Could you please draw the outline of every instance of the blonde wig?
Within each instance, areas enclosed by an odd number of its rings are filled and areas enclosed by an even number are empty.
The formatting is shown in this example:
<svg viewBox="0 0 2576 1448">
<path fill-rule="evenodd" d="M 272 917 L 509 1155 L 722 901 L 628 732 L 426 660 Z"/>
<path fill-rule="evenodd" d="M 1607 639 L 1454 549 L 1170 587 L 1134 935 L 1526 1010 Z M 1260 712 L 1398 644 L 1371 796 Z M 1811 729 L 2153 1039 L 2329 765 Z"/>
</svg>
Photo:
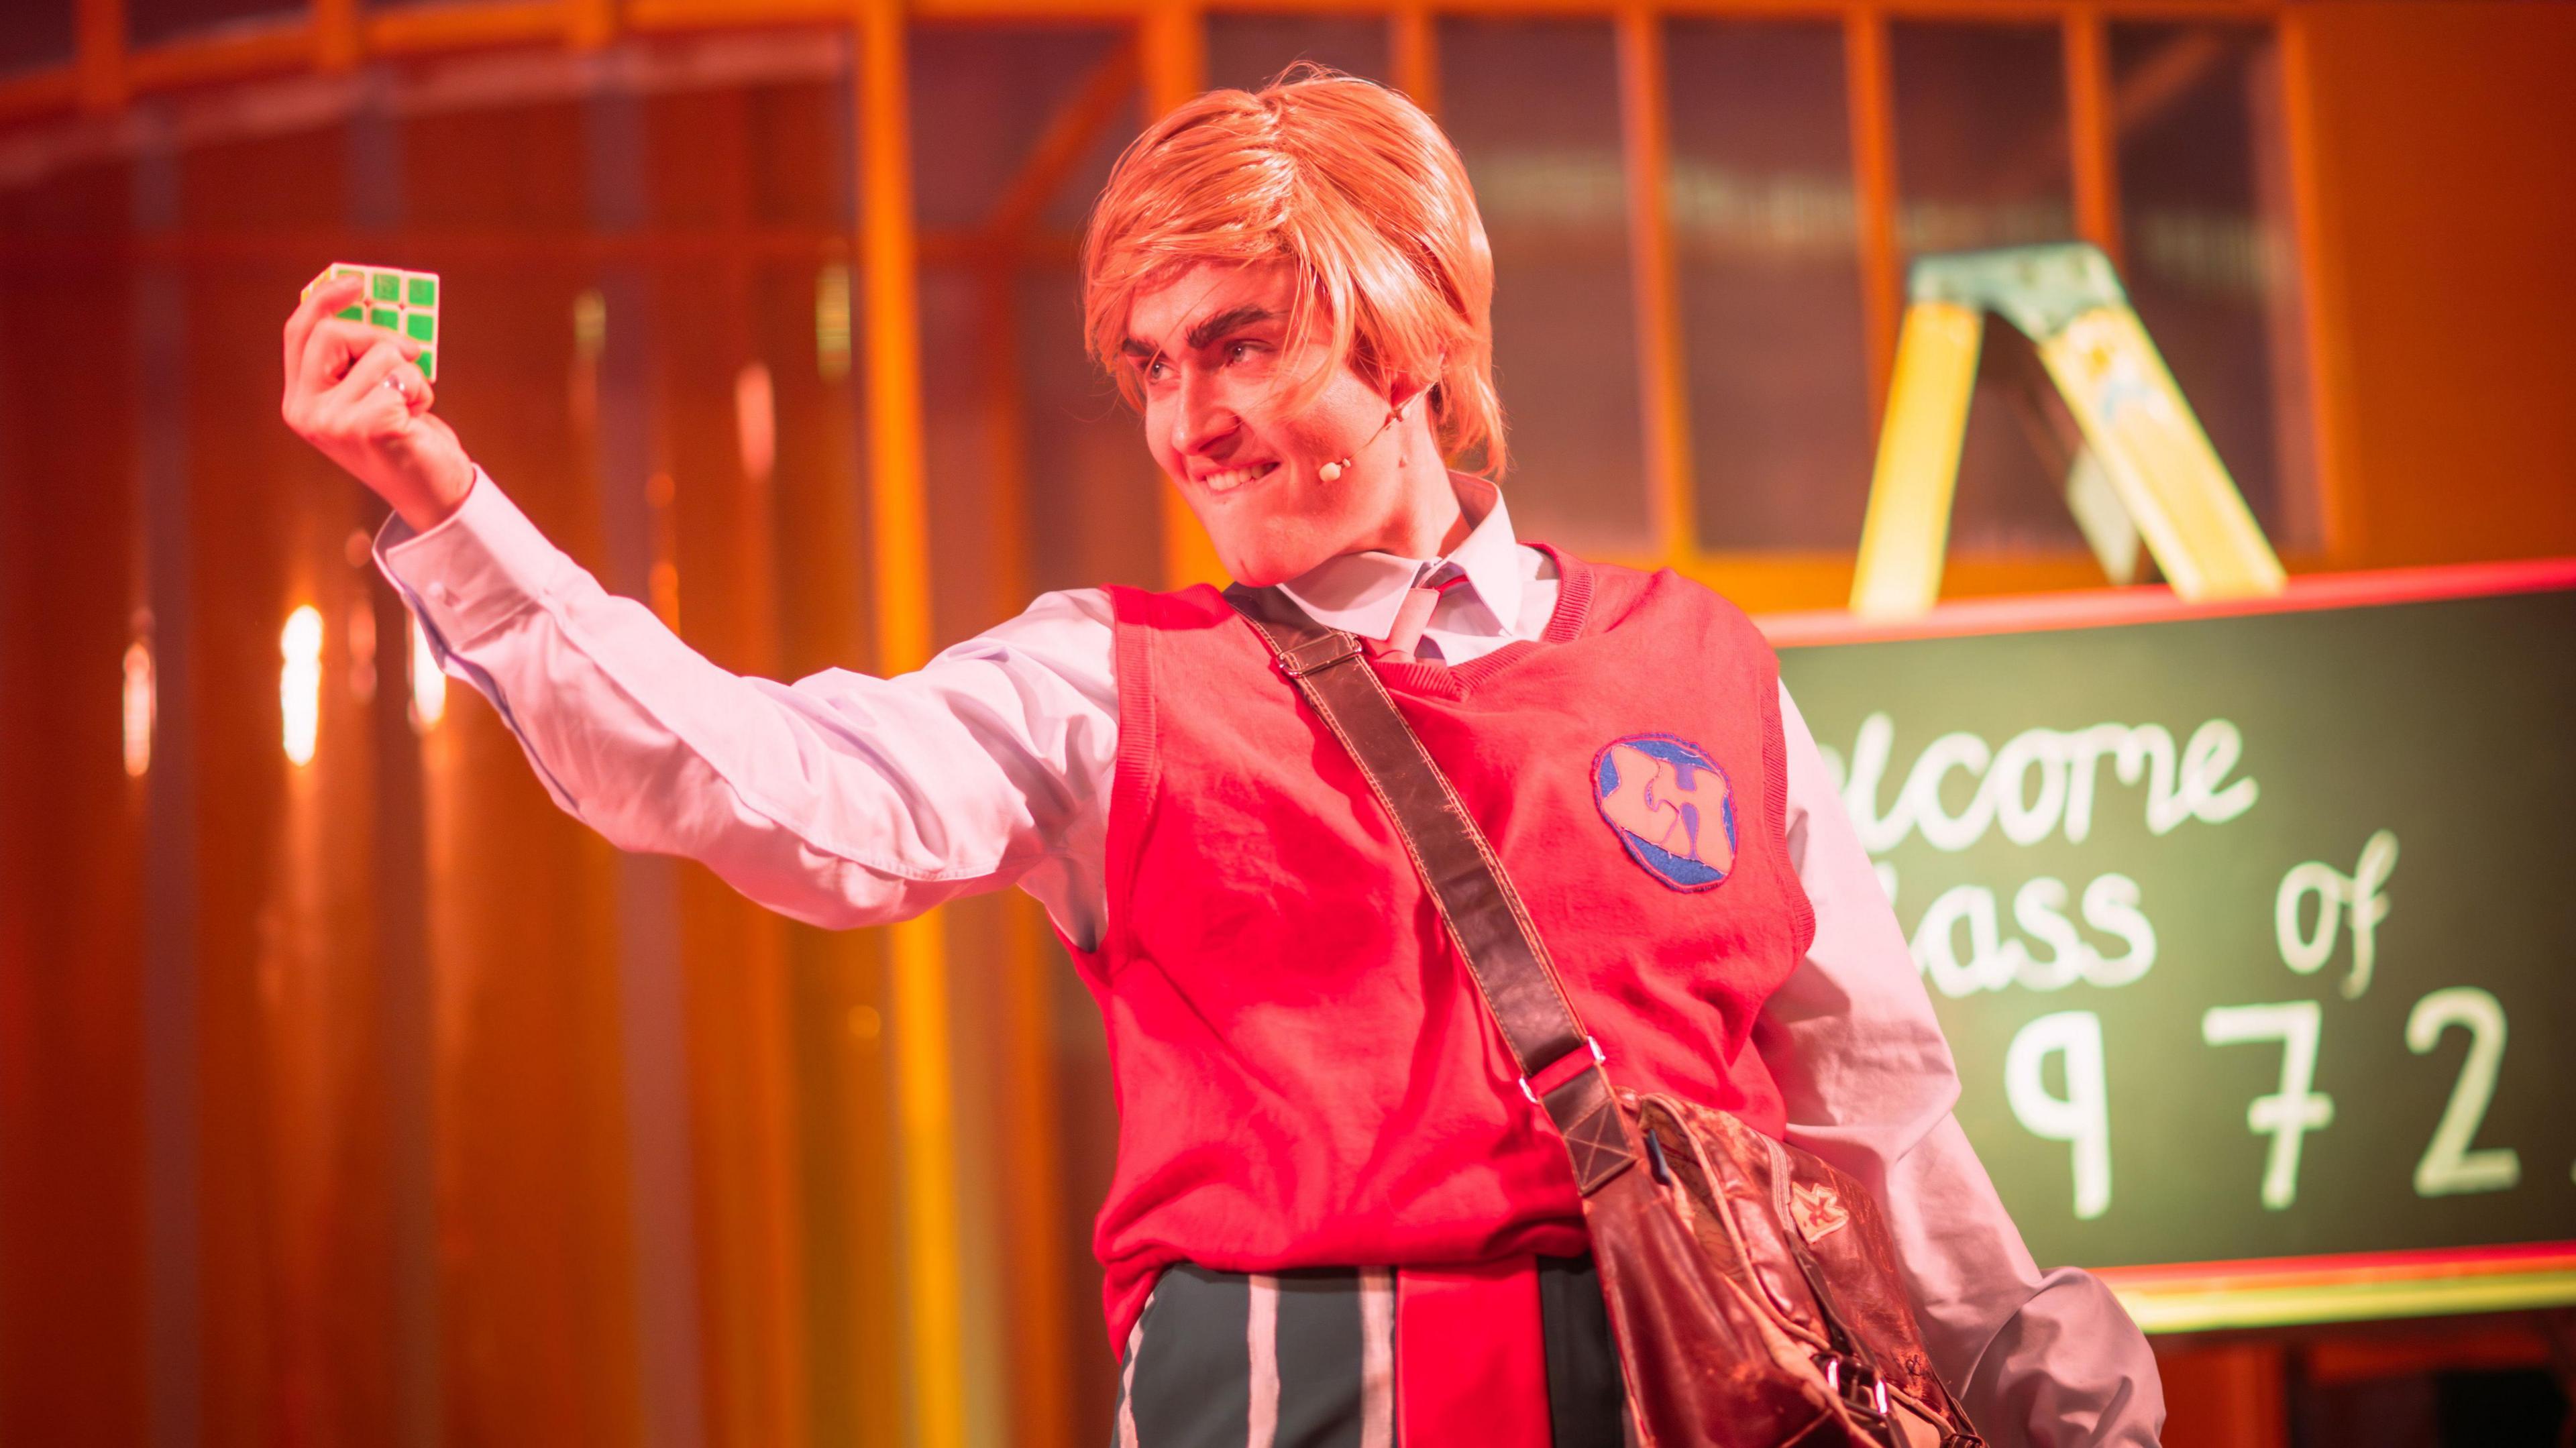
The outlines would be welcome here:
<svg viewBox="0 0 2576 1448">
<path fill-rule="evenodd" d="M 1465 170 L 1453 146 L 1422 110 L 1400 94 L 1362 79 L 1300 64 L 1260 91 L 1216 90 L 1185 103 L 1148 128 L 1120 157 L 1090 220 L 1082 251 L 1087 342 L 1132 404 L 1142 404 L 1134 371 L 1120 359 L 1132 297 L 1196 263 L 1287 261 L 1306 279 L 1289 322 L 1287 354 L 1316 359 L 1303 375 L 1287 378 L 1292 411 L 1312 402 L 1343 358 L 1363 380 L 1383 389 L 1396 374 L 1430 379 L 1430 407 L 1440 446 L 1452 460 L 1476 452 L 1482 473 L 1499 476 L 1507 460 L 1502 413 L 1491 375 L 1492 255 Z"/>
</svg>

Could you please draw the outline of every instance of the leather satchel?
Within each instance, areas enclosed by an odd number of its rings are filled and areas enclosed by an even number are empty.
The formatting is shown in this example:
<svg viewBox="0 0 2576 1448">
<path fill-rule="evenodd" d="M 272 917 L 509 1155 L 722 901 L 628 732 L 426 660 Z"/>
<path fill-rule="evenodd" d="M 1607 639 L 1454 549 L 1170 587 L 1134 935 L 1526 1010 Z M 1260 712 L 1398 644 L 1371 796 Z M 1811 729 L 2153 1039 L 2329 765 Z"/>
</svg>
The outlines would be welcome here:
<svg viewBox="0 0 2576 1448">
<path fill-rule="evenodd" d="M 1764 1135 L 1727 1113 L 1671 1096 L 1614 1089 L 1599 1045 L 1586 1033 L 1502 864 L 1376 676 L 1353 635 L 1319 626 L 1276 591 L 1234 588 L 1226 596 L 1268 642 L 1282 670 L 1351 755 L 1390 815 L 1522 1074 L 1520 1088 L 1555 1124 L 1570 1156 L 1619 1354 L 1631 1440 L 1645 1448 L 1830 1448 L 1982 1448 L 1978 1437 L 1931 1367 L 1874 1200 L 1860 1184 L 1815 1156 Z"/>
</svg>

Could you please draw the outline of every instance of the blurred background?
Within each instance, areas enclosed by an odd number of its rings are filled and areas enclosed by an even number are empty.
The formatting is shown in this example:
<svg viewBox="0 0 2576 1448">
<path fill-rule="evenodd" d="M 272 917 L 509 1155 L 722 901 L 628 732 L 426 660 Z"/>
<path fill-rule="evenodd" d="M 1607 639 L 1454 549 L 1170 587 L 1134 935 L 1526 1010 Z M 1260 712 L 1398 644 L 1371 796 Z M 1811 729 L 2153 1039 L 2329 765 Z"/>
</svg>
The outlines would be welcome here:
<svg viewBox="0 0 2576 1448">
<path fill-rule="evenodd" d="M 770 675 L 907 667 L 1050 588 L 1214 574 L 1079 337 L 1075 237 L 1112 159 L 1147 117 L 1210 85 L 1255 85 L 1301 58 L 1387 81 L 1426 103 L 1466 155 L 1498 258 L 1498 366 L 1516 454 L 1507 490 L 1523 536 L 1701 577 L 1755 612 L 1839 607 L 1846 596 L 1911 255 L 2076 236 L 2102 245 L 2272 541 L 2296 573 L 2576 553 L 2575 6 L 2236 0 L 1720 0 L 1246 5 L 1145 0 L 8 0 L 0 6 L 0 1443 L 1069 1445 L 1105 1432 L 1112 1378 L 1087 1236 L 1116 1132 L 1098 1016 L 1025 898 L 973 900 L 901 929 L 825 934 L 759 912 L 693 865 L 619 855 L 553 808 L 488 705 L 437 678 L 366 548 L 383 511 L 279 424 L 277 329 L 302 284 L 335 259 L 441 272 L 440 412 L 548 535 L 728 668 Z M 2397 1420 L 2449 1442 L 2506 1442 L 2559 1421 L 2547 1320 L 2508 1315 L 2160 1339 L 2178 1446 L 2345 1442 Z M 2099 587 L 2104 579 L 2010 408 L 1971 421 L 1948 579 L 1954 595 Z M 2028 347 L 1992 328 L 1992 369 Z"/>
</svg>

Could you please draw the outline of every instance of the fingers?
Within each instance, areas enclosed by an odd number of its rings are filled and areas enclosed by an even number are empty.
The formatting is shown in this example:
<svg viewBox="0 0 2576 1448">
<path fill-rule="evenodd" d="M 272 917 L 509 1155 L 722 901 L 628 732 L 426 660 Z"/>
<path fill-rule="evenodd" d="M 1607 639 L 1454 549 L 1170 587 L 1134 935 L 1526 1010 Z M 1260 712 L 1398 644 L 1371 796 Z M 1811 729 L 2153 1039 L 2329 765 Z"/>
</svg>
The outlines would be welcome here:
<svg viewBox="0 0 2576 1448">
<path fill-rule="evenodd" d="M 303 428 L 302 416 L 321 405 L 321 400 L 343 382 L 357 360 L 378 344 L 399 346 L 405 356 L 417 355 L 420 344 L 365 323 L 326 318 L 315 324 L 307 335 L 298 373 L 282 406 L 290 426 Z"/>
<path fill-rule="evenodd" d="M 320 409 L 326 417 L 336 416 L 353 423 L 360 415 L 372 413 L 379 417 L 407 418 L 418 410 L 412 405 L 412 390 L 426 390 L 426 381 L 410 363 L 408 356 L 417 352 L 417 344 L 380 332 L 377 339 L 361 353 L 343 377 L 322 396 Z M 388 414 L 387 403 L 396 404 Z M 397 374 L 399 368 L 409 375 Z"/>
<path fill-rule="evenodd" d="M 420 347 L 408 339 L 396 339 L 402 346 L 401 361 L 386 373 L 379 385 L 399 395 L 413 418 L 426 413 L 434 403 L 435 395 L 433 386 L 416 364 Z"/>
<path fill-rule="evenodd" d="M 359 299 L 366 281 L 362 275 L 331 278 L 301 300 L 286 322 L 283 331 L 285 384 L 288 395 L 293 395 L 307 351 L 307 341 L 319 322 Z"/>
<path fill-rule="evenodd" d="M 298 435 L 363 478 L 369 477 L 370 460 L 386 445 L 406 434 L 419 414 L 412 395 L 422 382 L 397 338 L 379 332 L 379 340 L 365 350 L 333 387 L 302 402 L 291 421 Z"/>
</svg>

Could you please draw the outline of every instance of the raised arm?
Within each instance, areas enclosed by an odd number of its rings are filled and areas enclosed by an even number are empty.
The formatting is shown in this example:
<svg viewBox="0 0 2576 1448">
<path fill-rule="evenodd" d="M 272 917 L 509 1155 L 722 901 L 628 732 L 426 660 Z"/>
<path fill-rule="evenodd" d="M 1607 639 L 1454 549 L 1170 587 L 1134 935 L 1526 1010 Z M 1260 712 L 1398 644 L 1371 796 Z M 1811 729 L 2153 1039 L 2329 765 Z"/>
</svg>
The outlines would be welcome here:
<svg viewBox="0 0 2576 1448">
<path fill-rule="evenodd" d="M 731 674 L 696 654 L 639 603 L 613 595 L 545 538 L 466 457 L 454 434 L 429 413 L 429 389 L 394 338 L 327 316 L 346 296 L 321 288 L 288 323 L 286 421 L 396 507 L 377 548 L 379 563 L 412 607 L 442 667 L 492 700 L 557 804 L 624 848 L 697 858 L 751 898 L 813 924 L 852 926 L 905 918 L 954 895 L 1021 882 L 1080 940 L 1090 931 L 1116 719 L 1111 630 L 1105 598 L 1095 593 L 1046 595 L 1021 617 L 944 653 L 921 670 L 886 680 L 834 669 L 789 685 Z"/>
<path fill-rule="evenodd" d="M 1786 1099 L 1789 1139 L 1868 1184 L 1885 1212 L 1934 1361 L 1978 1427 L 1999 1448 L 2023 1444 L 2154 1448 L 2165 1414 L 2160 1382 L 2146 1341 L 2104 1285 L 2081 1270 L 2039 1271 L 1951 1111 L 1959 1092 L 1954 1063 L 1897 922 L 1839 800 L 1809 731 L 1783 688 L 1780 706 L 1787 747 L 1789 850 L 1815 912 L 1818 931 L 1807 958 L 1767 1006 L 1753 1039 Z"/>
</svg>

